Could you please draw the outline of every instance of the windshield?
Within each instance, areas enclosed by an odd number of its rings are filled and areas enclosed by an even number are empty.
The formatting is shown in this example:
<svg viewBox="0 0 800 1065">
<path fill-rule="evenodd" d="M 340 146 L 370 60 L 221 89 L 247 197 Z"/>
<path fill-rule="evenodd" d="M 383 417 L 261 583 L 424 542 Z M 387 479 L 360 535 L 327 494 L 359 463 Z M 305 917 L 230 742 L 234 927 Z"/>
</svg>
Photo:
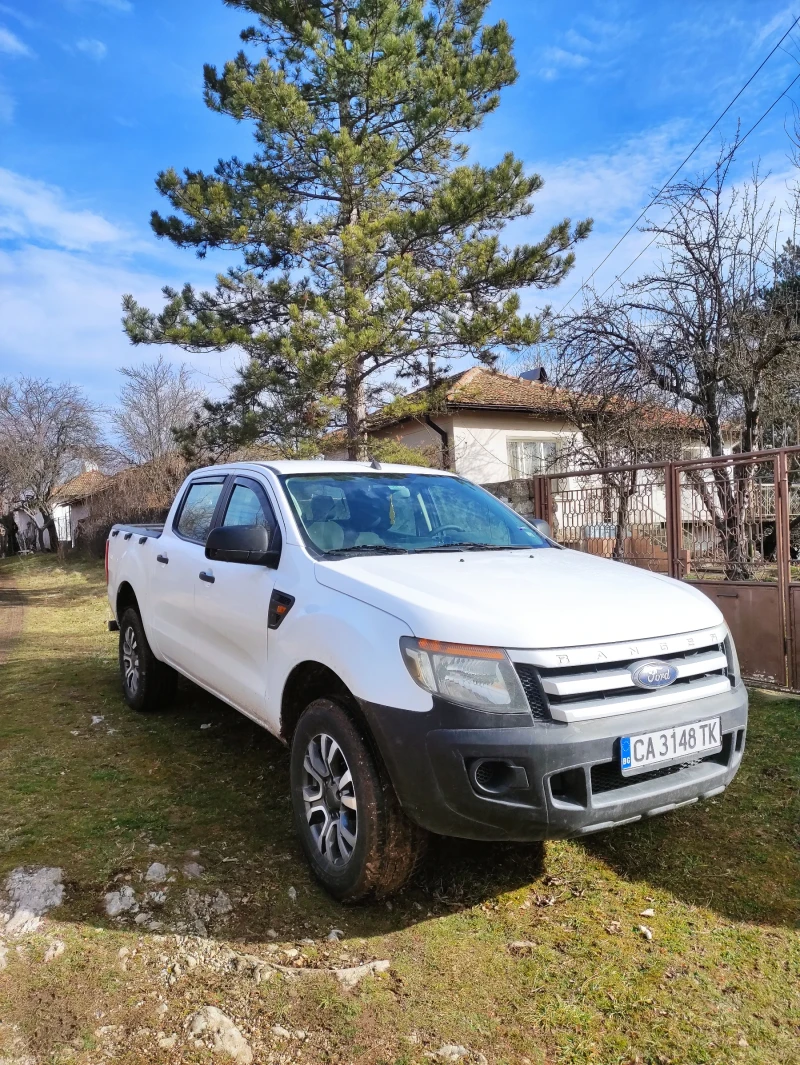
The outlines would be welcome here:
<svg viewBox="0 0 800 1065">
<path fill-rule="evenodd" d="M 552 546 L 535 528 L 489 493 L 468 481 L 436 474 L 345 473 L 285 475 L 281 478 L 307 541 L 316 551 L 332 558 L 355 554 L 369 554 L 466 550 L 537 549 Z"/>
</svg>

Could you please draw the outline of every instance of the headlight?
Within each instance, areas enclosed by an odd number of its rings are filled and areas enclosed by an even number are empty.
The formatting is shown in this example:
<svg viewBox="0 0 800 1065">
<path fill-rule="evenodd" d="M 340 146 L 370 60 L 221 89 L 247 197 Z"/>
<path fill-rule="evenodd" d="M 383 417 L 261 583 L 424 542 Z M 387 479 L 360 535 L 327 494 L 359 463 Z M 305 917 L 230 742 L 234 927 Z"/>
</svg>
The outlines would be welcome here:
<svg viewBox="0 0 800 1065">
<path fill-rule="evenodd" d="M 734 685 L 737 683 L 740 677 L 740 668 L 737 654 L 733 640 L 729 630 L 724 641 L 724 648 L 728 665 L 728 673 Z"/>
<path fill-rule="evenodd" d="M 505 651 L 497 648 L 445 643 L 433 640 L 402 637 L 400 641 L 403 658 L 411 676 L 423 689 L 458 703 L 484 711 L 502 713 L 530 713 L 529 706 L 518 677 Z"/>
</svg>

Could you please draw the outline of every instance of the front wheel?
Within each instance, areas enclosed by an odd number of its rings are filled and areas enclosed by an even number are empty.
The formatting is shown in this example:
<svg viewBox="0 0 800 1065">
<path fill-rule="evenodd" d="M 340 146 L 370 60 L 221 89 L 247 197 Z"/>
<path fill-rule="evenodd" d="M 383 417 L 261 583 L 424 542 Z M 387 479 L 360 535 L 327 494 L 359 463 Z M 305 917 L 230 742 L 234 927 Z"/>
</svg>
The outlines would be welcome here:
<svg viewBox="0 0 800 1065">
<path fill-rule="evenodd" d="M 343 902 L 358 902 L 370 896 L 381 898 L 398 891 L 412 875 L 424 851 L 426 833 L 405 816 L 384 767 L 351 717 L 341 705 L 329 699 L 317 699 L 303 712 L 291 741 L 291 789 L 295 824 L 305 853 L 315 874 L 331 895 Z"/>
<path fill-rule="evenodd" d="M 123 695 L 127 704 L 133 709 L 142 712 L 149 712 L 159 709 L 174 696 L 177 679 L 176 672 L 157 659 L 150 648 L 139 613 L 131 606 L 123 612 L 119 625 L 119 663 Z"/>
</svg>

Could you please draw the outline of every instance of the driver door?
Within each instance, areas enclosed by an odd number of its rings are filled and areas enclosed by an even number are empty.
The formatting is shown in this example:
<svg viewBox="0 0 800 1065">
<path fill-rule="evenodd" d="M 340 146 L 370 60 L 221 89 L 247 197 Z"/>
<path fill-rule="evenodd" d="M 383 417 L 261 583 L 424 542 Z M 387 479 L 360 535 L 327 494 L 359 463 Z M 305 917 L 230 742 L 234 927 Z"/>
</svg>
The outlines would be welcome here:
<svg viewBox="0 0 800 1065">
<path fill-rule="evenodd" d="M 204 559 L 202 569 L 198 574 L 195 595 L 196 622 L 206 654 L 198 668 L 204 671 L 203 684 L 254 717 L 264 719 L 267 676 L 268 611 L 277 571 L 265 566 Z M 249 477 L 235 476 L 227 485 L 218 514 L 217 526 L 248 525 L 263 524 L 274 536 L 277 525 L 274 511 L 261 484 Z"/>
</svg>

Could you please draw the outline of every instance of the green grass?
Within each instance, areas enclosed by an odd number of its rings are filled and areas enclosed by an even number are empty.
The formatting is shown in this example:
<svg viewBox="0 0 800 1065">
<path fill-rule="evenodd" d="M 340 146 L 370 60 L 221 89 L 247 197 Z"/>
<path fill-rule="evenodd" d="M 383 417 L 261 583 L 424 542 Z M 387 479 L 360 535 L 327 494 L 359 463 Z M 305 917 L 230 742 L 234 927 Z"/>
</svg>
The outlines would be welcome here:
<svg viewBox="0 0 800 1065">
<path fill-rule="evenodd" d="M 332 902 L 310 878 L 291 829 L 285 749 L 256 726 L 198 690 L 182 684 L 175 708 L 159 716 L 135 716 L 124 707 L 118 691 L 115 638 L 104 630 L 106 611 L 101 566 L 36 557 L 0 562 L 0 572 L 13 575 L 26 604 L 24 633 L 0 671 L 0 879 L 19 865 L 58 865 L 63 869 L 68 898 L 39 932 L 10 948 L 8 969 L 0 973 L 0 1060 L 20 1039 L 37 1061 L 98 1062 L 107 1036 L 94 1034 L 100 1026 L 121 1025 L 114 1062 L 211 1061 L 208 1052 L 185 1043 L 183 1021 L 199 1005 L 215 1003 L 236 1019 L 253 1043 L 257 1060 L 423 1065 L 442 1043 L 460 1043 L 497 1065 L 604 1065 L 737 1062 L 795 1065 L 800 1053 L 800 700 L 754 692 L 744 767 L 727 793 L 715 801 L 583 842 L 553 842 L 542 848 L 440 842 L 414 884 L 392 903 L 347 909 Z M 206 870 L 200 881 L 171 883 L 162 932 L 179 922 L 187 888 L 209 893 L 222 888 L 235 904 L 230 919 L 210 926 L 212 939 L 266 958 L 273 942 L 297 945 L 310 957 L 390 958 L 392 970 L 345 993 L 330 976 L 263 983 L 198 967 L 167 983 L 162 956 L 176 956 L 175 940 L 106 918 L 102 894 L 128 877 L 139 893 L 141 874 L 155 858 L 178 869 L 191 849 Z M 283 1044 L 269 1033 L 273 1024 L 309 1031 L 308 1042 Z M 63 955 L 45 966 L 41 958 L 53 935 L 67 944 Z M 157 1047 L 159 1030 L 180 1035 L 175 1050 Z M 339 946 L 324 940 L 332 926 L 347 933 Z M 533 944 L 521 956 L 507 949 L 517 939 Z M 132 953 L 124 972 L 117 953 L 122 946 Z M 635 928 L 643 922 L 654 930 L 650 943 Z M 155 1014 L 159 994 L 169 1009 L 165 1017 Z"/>
</svg>

